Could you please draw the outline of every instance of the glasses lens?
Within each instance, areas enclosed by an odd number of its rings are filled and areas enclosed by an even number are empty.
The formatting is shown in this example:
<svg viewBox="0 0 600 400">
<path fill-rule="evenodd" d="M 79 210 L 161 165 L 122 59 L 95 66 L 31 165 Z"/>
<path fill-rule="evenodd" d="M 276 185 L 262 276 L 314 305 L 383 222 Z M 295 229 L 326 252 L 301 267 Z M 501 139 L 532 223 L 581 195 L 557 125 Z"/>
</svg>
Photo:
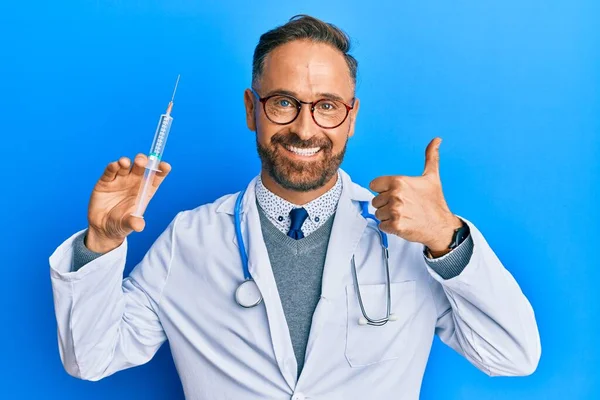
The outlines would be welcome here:
<svg viewBox="0 0 600 400">
<path fill-rule="evenodd" d="M 315 105 L 314 114 L 315 121 L 324 128 L 335 127 L 341 124 L 346 118 L 348 111 L 343 103 L 333 100 L 321 100 Z"/>
<path fill-rule="evenodd" d="M 281 95 L 277 95 L 267 100 L 265 104 L 265 111 L 268 118 L 273 122 L 283 124 L 291 122 L 296 116 L 299 110 L 299 105 L 296 100 L 290 97 Z"/>
</svg>

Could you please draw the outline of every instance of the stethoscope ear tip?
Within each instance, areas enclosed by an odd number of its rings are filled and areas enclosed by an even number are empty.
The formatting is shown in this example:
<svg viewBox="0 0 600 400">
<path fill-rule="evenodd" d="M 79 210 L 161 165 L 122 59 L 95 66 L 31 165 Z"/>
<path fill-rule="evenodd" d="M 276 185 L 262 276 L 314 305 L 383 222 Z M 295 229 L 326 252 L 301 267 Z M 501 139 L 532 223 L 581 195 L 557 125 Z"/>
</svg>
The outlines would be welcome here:
<svg viewBox="0 0 600 400">
<path fill-rule="evenodd" d="M 359 317 L 358 324 L 362 326 L 367 325 L 368 321 L 367 322 L 366 318 L 362 317 L 360 319 Z"/>
<path fill-rule="evenodd" d="M 389 316 L 389 320 L 392 321 L 397 321 L 398 319 L 398 318 L 395 314 L 391 313 Z"/>
</svg>

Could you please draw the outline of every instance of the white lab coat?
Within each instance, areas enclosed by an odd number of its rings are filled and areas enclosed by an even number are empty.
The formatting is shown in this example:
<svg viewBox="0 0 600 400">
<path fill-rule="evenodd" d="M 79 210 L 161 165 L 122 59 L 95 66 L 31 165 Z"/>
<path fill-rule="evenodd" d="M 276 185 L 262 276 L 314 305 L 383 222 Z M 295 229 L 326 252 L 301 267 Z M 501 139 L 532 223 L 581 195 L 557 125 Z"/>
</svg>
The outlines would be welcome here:
<svg viewBox="0 0 600 400">
<path fill-rule="evenodd" d="M 322 294 L 313 316 L 304 368 L 299 379 L 291 340 L 261 230 L 254 189 L 256 178 L 249 184 L 243 201 L 242 229 L 249 256 L 249 268 L 265 301 L 252 309 L 243 309 L 234 301 L 234 292 L 244 278 L 232 219 L 237 194 L 228 195 L 206 205 L 178 213 L 127 278 L 123 279 L 128 241 L 72 273 L 72 241 L 83 229 L 62 243 L 50 257 L 51 274 L 61 359 L 67 372 L 75 377 L 95 381 L 129 367 L 147 363 L 167 338 L 187 399 L 228 399 L 417 399 L 434 334 L 487 375 L 528 375 L 535 370 L 542 349 L 532 307 L 509 272 L 503 266 L 476 227 L 468 220 L 475 248 L 469 263 L 460 275 L 445 281 L 424 262 L 421 245 L 389 234 L 392 309 L 399 319 L 380 327 L 358 325 L 360 311 L 351 274 L 351 258 L 354 253 L 363 299 L 368 313 L 377 318 L 385 309 L 384 267 L 377 230 L 369 228 L 360 213 L 358 200 L 371 200 L 373 195 L 340 170 L 343 186 L 331 234 L 322 281 Z"/>
</svg>

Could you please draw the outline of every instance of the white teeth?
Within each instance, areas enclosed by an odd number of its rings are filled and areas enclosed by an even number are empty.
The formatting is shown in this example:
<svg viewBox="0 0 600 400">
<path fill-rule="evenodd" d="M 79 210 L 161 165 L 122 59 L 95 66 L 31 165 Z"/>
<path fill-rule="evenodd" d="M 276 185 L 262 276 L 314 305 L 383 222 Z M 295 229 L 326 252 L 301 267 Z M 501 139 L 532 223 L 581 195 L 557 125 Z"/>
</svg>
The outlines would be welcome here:
<svg viewBox="0 0 600 400">
<path fill-rule="evenodd" d="M 291 146 L 285 146 L 288 150 L 296 154 L 304 156 L 311 156 L 315 154 L 321 149 L 320 147 L 303 149 Z"/>
</svg>

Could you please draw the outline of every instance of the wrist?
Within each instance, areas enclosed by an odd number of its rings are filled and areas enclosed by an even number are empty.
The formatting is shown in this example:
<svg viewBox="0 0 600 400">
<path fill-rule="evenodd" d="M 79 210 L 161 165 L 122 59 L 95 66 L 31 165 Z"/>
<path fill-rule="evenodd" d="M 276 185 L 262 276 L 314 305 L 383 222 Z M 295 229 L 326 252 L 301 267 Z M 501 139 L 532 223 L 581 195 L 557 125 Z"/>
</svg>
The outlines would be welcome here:
<svg viewBox="0 0 600 400">
<path fill-rule="evenodd" d="M 454 215 L 452 215 L 447 222 L 442 225 L 442 228 L 438 229 L 438 234 L 434 240 L 428 243 L 425 243 L 425 245 L 433 257 L 440 257 L 450 252 L 451 250 L 450 246 L 453 240 L 455 232 L 458 228 L 462 227 L 463 223 L 461 219 Z"/>
<path fill-rule="evenodd" d="M 84 238 L 84 245 L 90 250 L 97 253 L 106 253 L 120 246 L 124 239 L 119 240 L 111 239 L 94 230 L 93 228 L 89 227 Z"/>
</svg>

